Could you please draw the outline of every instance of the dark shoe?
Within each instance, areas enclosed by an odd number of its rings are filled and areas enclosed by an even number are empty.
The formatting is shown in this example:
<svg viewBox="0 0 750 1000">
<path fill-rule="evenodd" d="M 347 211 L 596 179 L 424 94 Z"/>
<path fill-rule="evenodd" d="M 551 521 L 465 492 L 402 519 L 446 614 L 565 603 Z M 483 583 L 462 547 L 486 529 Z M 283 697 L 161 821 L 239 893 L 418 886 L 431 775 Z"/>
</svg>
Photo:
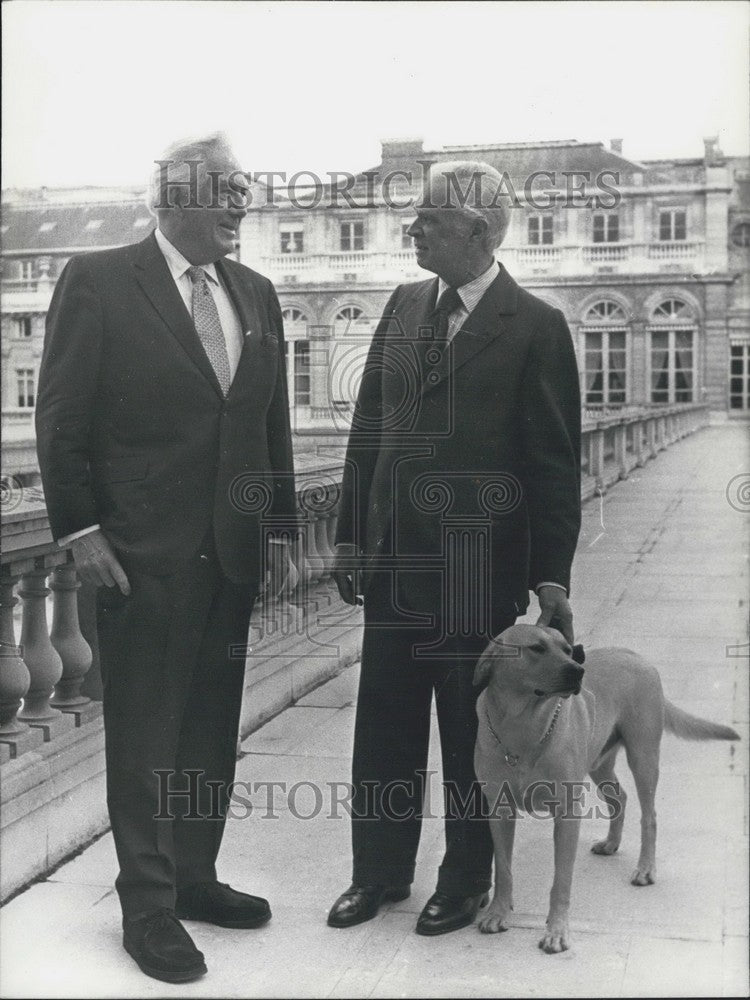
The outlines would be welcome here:
<svg viewBox="0 0 750 1000">
<path fill-rule="evenodd" d="M 190 936 L 171 910 L 163 908 L 143 916 L 123 921 L 123 946 L 145 974 L 159 980 L 172 983 L 183 983 L 197 979 L 207 972 L 203 953 L 196 948 Z"/>
<path fill-rule="evenodd" d="M 182 919 L 201 921 L 228 928 L 241 929 L 257 928 L 268 922 L 271 917 L 271 909 L 266 899 L 236 891 L 227 884 L 215 882 L 202 882 L 178 889 L 175 913 Z"/>
<path fill-rule="evenodd" d="M 462 897 L 452 897 L 437 890 L 425 905 L 418 919 L 416 927 L 416 933 L 429 936 L 447 933 L 470 925 L 474 920 L 480 907 L 486 904 L 489 895 L 484 892 L 476 896 Z"/>
<path fill-rule="evenodd" d="M 329 926 L 340 928 L 350 927 L 367 921 L 375 917 L 382 903 L 387 901 L 396 902 L 409 898 L 411 890 L 409 885 L 393 886 L 376 885 L 364 886 L 353 885 L 338 898 L 330 910 L 327 921 Z"/>
</svg>

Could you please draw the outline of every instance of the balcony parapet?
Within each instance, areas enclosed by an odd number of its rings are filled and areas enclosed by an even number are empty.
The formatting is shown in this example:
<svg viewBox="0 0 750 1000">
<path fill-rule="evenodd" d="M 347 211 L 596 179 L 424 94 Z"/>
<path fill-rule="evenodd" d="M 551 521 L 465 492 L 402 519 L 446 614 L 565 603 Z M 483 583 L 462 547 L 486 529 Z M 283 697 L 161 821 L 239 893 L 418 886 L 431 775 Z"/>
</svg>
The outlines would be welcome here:
<svg viewBox="0 0 750 1000">
<path fill-rule="evenodd" d="M 673 241 L 644 243 L 625 242 L 576 245 L 551 245 L 529 246 L 506 244 L 499 249 L 500 258 L 514 274 L 520 277 L 543 275 L 570 277 L 601 274 L 601 268 L 608 268 L 606 273 L 641 274 L 671 273 L 682 270 L 689 274 L 702 273 L 706 267 L 705 243 L 698 241 Z M 388 283 L 415 277 L 424 277 L 425 272 L 418 267 L 413 251 L 408 249 L 399 251 L 363 251 L 323 254 L 283 254 L 267 255 L 260 258 L 259 269 L 277 282 L 312 284 L 341 281 L 344 275 L 362 276 L 370 283 Z"/>
</svg>

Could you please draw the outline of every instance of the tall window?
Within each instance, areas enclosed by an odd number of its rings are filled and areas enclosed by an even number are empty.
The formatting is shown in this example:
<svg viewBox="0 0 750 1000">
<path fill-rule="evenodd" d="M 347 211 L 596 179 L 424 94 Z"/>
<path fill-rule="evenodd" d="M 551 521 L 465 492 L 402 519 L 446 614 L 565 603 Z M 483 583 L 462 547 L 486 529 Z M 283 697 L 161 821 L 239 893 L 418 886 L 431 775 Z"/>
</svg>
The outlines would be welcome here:
<svg viewBox="0 0 750 1000">
<path fill-rule="evenodd" d="M 281 311 L 286 334 L 286 356 L 289 400 L 292 406 L 309 406 L 311 401 L 310 362 L 311 355 L 307 316 L 297 307 L 286 307 Z"/>
<path fill-rule="evenodd" d="M 549 245 L 553 243 L 553 217 L 548 214 L 543 215 L 533 215 L 528 218 L 527 227 L 528 244 L 532 246 L 545 245 Z"/>
<path fill-rule="evenodd" d="M 311 400 L 310 377 L 310 340 L 297 340 L 292 342 L 293 350 L 293 394 L 294 404 L 298 406 L 309 406 Z"/>
<path fill-rule="evenodd" d="M 18 263 L 18 276 L 20 280 L 29 281 L 33 279 L 34 275 L 34 260 L 20 260 Z"/>
<path fill-rule="evenodd" d="M 30 368 L 17 368 L 16 373 L 17 392 L 18 408 L 33 409 L 35 402 L 35 388 L 34 371 Z"/>
<path fill-rule="evenodd" d="M 671 209 L 665 210 L 659 212 L 659 241 L 680 241 L 686 239 L 686 210 Z"/>
<path fill-rule="evenodd" d="M 28 315 L 14 317 L 12 321 L 12 331 L 14 336 L 18 338 L 30 338 L 32 335 L 32 318 Z"/>
<path fill-rule="evenodd" d="M 627 402 L 627 344 L 626 317 L 621 305 L 611 300 L 603 300 L 594 304 L 587 312 L 584 318 L 584 361 L 582 375 L 582 394 L 585 404 L 592 406 L 603 405 L 621 405 Z"/>
<path fill-rule="evenodd" d="M 750 411 L 750 343 L 730 344 L 730 409 Z"/>
<path fill-rule="evenodd" d="M 340 223 L 340 248 L 341 252 L 360 251 L 364 249 L 364 221 L 346 221 Z"/>
<path fill-rule="evenodd" d="M 297 225 L 282 225 L 280 228 L 280 252 L 283 254 L 300 254 L 304 252 L 304 230 Z"/>
<path fill-rule="evenodd" d="M 401 245 L 402 249 L 411 249 L 413 245 L 412 238 L 407 234 L 412 224 L 411 222 L 402 222 L 401 227 Z"/>
<path fill-rule="evenodd" d="M 651 322 L 651 349 L 650 353 L 651 369 L 651 402 L 660 404 L 693 402 L 695 396 L 696 364 L 695 324 L 692 310 L 686 302 L 677 298 L 664 300 L 653 312 Z"/>
<path fill-rule="evenodd" d="M 593 243 L 611 243 L 619 241 L 619 216 L 615 214 L 596 213 L 593 218 Z"/>
</svg>

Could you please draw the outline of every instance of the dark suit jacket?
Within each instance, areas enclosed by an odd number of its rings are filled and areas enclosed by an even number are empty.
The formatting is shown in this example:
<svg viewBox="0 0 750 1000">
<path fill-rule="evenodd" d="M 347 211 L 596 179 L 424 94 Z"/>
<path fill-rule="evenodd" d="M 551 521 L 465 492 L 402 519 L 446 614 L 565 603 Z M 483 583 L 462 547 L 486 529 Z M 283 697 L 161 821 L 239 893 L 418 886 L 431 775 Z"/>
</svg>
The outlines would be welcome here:
<svg viewBox="0 0 750 1000">
<path fill-rule="evenodd" d="M 388 565 L 388 553 L 411 567 L 397 573 L 403 602 L 414 610 L 436 612 L 457 586 L 462 571 L 471 575 L 480 564 L 485 570 L 490 603 L 493 613 L 524 613 L 529 601 L 529 589 L 546 580 L 567 586 L 580 525 L 580 404 L 577 367 L 571 337 L 563 315 L 522 289 L 501 266 L 500 273 L 437 362 L 423 338 L 431 336 L 438 281 L 434 279 L 398 287 L 389 300 L 368 355 L 352 425 L 336 541 L 356 543 L 367 557 L 366 590 L 373 568 Z"/>
<path fill-rule="evenodd" d="M 282 316 L 273 286 L 266 278 L 229 258 L 216 263 L 234 304 L 245 336 L 239 366 L 226 400 L 153 234 L 141 244 L 72 257 L 58 281 L 49 311 L 36 410 L 37 448 L 52 532 L 56 539 L 98 522 L 129 564 L 147 573 L 169 573 L 197 550 L 212 524 L 221 565 L 231 579 L 256 586 L 261 571 L 260 520 L 281 529 L 296 523 L 291 440 L 286 385 Z"/>
</svg>

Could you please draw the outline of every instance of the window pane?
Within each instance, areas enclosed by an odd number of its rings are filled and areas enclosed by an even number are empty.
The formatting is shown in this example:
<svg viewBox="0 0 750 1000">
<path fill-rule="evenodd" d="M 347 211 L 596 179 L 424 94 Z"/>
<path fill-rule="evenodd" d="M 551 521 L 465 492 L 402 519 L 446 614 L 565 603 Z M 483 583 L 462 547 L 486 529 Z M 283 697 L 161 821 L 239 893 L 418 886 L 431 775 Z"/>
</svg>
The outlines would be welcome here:
<svg viewBox="0 0 750 1000">
<path fill-rule="evenodd" d="M 609 216 L 608 237 L 608 242 L 619 242 L 619 216 Z"/>
<path fill-rule="evenodd" d="M 661 212 L 659 218 L 660 219 L 659 226 L 659 239 L 663 241 L 667 241 L 671 239 L 672 230 L 671 223 L 671 212 Z"/>
<path fill-rule="evenodd" d="M 604 231 L 604 216 L 600 215 L 595 215 L 593 221 L 593 242 L 603 242 L 605 238 Z"/>
<path fill-rule="evenodd" d="M 676 212 L 674 219 L 674 240 L 686 240 L 686 212 Z"/>
</svg>

